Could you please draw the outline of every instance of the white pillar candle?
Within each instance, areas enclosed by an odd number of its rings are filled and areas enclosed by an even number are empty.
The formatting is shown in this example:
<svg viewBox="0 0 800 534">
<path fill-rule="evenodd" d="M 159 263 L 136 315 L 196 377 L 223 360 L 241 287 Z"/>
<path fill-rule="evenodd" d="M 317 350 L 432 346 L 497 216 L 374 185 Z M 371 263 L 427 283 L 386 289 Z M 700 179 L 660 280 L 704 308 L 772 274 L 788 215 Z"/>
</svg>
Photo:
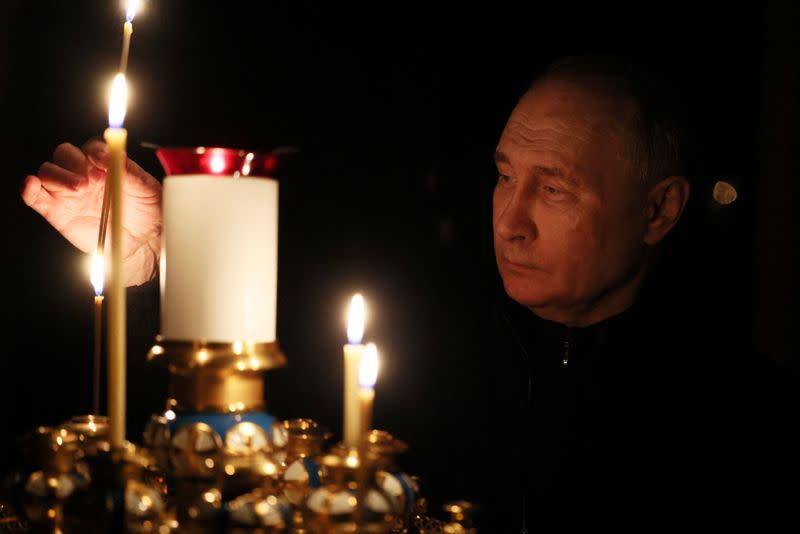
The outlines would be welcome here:
<svg viewBox="0 0 800 534">
<path fill-rule="evenodd" d="M 200 340 L 226 342 L 237 340 L 272 343 L 275 339 L 277 275 L 278 203 L 278 181 L 269 178 L 204 175 L 176 175 L 165 177 L 163 190 L 164 218 L 161 276 L 162 290 L 161 335 L 168 340 Z"/>
</svg>

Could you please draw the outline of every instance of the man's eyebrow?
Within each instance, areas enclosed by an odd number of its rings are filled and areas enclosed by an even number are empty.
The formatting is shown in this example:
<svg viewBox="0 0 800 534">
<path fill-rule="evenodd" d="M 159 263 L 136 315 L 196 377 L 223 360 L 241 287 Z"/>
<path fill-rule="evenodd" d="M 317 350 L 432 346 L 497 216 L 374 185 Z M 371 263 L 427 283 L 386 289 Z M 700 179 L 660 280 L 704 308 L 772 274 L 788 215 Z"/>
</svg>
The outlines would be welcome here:
<svg viewBox="0 0 800 534">
<path fill-rule="evenodd" d="M 572 182 L 575 182 L 574 177 L 564 169 L 557 166 L 535 165 L 529 169 L 530 171 L 537 175 L 556 178 Z M 497 149 L 494 153 L 493 158 L 496 164 L 511 164 L 510 160 L 506 154 Z"/>
<path fill-rule="evenodd" d="M 510 164 L 510 161 L 508 157 L 502 152 L 500 150 L 496 150 L 493 155 L 494 162 L 498 164 L 501 163 Z"/>
</svg>

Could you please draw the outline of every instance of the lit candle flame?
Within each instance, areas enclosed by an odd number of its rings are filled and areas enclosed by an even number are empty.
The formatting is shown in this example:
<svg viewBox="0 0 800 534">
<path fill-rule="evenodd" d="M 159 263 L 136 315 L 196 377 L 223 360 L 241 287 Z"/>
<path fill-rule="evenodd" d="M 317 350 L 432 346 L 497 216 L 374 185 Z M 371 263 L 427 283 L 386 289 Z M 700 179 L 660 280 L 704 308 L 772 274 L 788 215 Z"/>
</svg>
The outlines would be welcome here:
<svg viewBox="0 0 800 534">
<path fill-rule="evenodd" d="M 141 4 L 140 0 L 128 0 L 126 14 L 126 22 L 132 22 L 139 9 Z"/>
<path fill-rule="evenodd" d="M 112 85 L 109 108 L 109 126 L 113 128 L 122 128 L 126 112 L 127 98 L 127 89 L 125 76 L 119 72 L 115 77 Z"/>
<path fill-rule="evenodd" d="M 352 298 L 349 313 L 347 328 L 347 335 L 349 344 L 360 344 L 363 338 L 364 333 L 365 311 L 364 300 L 362 294 L 355 294 Z"/>
<path fill-rule="evenodd" d="M 374 387 L 377 379 L 379 364 L 377 346 L 373 343 L 369 343 L 364 350 L 359 367 L 359 383 L 360 387 L 365 389 Z"/>
<path fill-rule="evenodd" d="M 91 267 L 90 279 L 95 291 L 96 296 L 100 296 L 103 294 L 104 284 L 104 258 L 102 254 L 95 253 L 92 258 Z"/>
</svg>

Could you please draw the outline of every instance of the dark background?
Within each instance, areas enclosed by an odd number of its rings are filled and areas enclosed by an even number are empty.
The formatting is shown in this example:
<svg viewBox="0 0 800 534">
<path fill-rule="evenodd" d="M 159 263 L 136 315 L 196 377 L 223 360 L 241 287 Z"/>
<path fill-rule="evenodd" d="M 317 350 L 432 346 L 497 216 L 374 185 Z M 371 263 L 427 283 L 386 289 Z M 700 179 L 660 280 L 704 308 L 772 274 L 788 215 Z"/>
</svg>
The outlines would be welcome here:
<svg viewBox="0 0 800 534">
<path fill-rule="evenodd" d="M 625 51 L 665 65 L 689 96 L 694 143 L 693 204 L 678 237 L 691 245 L 680 246 L 690 273 L 709 275 L 702 284 L 718 305 L 708 313 L 734 312 L 712 335 L 742 333 L 760 352 L 795 374 L 800 366 L 791 334 L 796 321 L 798 224 L 791 207 L 795 195 L 800 51 L 793 26 L 798 10 L 788 2 L 530 2 L 525 10 L 488 3 L 433 12 L 432 4 L 374 3 L 358 9 L 342 5 L 281 7 L 271 2 L 148 1 L 136 20 L 128 72 L 132 96 L 128 109 L 129 155 L 157 177 L 164 176 L 152 152 L 139 146 L 143 140 L 167 145 L 233 146 L 264 151 L 286 145 L 300 149 L 281 177 L 278 334 L 291 366 L 267 375 L 268 410 L 281 417 L 312 416 L 340 434 L 341 378 L 346 304 L 354 291 L 365 293 L 370 314 L 366 337 L 379 343 L 383 365 L 377 388 L 375 422 L 411 444 L 402 465 L 425 480 L 425 492 L 436 500 L 473 496 L 468 476 L 459 472 L 459 443 L 487 427 L 483 420 L 464 426 L 458 414 L 474 391 L 466 378 L 487 355 L 481 344 L 483 315 L 498 284 L 492 256 L 490 195 L 496 177 L 490 157 L 509 111 L 530 81 L 558 56 L 591 51 Z M 105 87 L 118 65 L 123 11 L 115 0 L 75 2 L 3 2 L 0 8 L 0 104 L 3 144 L 0 200 L 3 232 L 3 354 L 0 364 L 0 440 L 7 461 L 17 436 L 38 424 L 53 424 L 90 409 L 92 300 L 85 258 L 20 201 L 18 187 L 64 140 L 78 144 L 102 133 L 106 123 Z M 143 358 L 155 332 L 135 332 L 131 336 L 130 437 L 138 441 L 145 414 L 164 408 L 163 371 L 144 367 Z M 711 201 L 712 184 L 721 178 L 735 185 L 739 199 L 724 209 Z"/>
</svg>

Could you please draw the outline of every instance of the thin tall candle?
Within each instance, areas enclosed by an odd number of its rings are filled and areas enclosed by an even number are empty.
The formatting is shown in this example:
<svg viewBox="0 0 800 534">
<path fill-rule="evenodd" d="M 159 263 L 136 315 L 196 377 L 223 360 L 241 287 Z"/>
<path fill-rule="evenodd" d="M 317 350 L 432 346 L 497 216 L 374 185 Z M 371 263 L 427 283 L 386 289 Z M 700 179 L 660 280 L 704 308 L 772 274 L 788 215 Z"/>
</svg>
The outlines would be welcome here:
<svg viewBox="0 0 800 534">
<path fill-rule="evenodd" d="M 119 72 L 126 75 L 131 36 L 133 32 L 133 27 L 132 23 L 140 4 L 139 0 L 129 0 L 126 12 L 126 21 L 123 27 L 123 42 L 121 55 Z"/>
<path fill-rule="evenodd" d="M 95 254 L 92 260 L 92 282 L 95 287 L 94 310 L 94 347 L 93 370 L 93 414 L 99 414 L 100 394 L 101 348 L 102 344 L 102 307 L 104 298 L 102 292 L 102 288 L 104 276 L 104 260 L 106 237 L 110 206 L 112 188 L 108 186 L 107 180 L 102 202 L 97 242 Z M 124 75 L 126 73 L 132 32 L 133 28 L 132 22 L 139 8 L 140 0 L 129 0 L 126 12 L 126 21 L 123 27 L 123 42 L 121 54 L 119 72 Z"/>
<path fill-rule="evenodd" d="M 344 442 L 347 447 L 357 447 L 360 441 L 360 424 L 358 379 L 359 367 L 364 347 L 362 340 L 364 331 L 365 313 L 364 299 L 359 293 L 352 297 L 349 313 L 347 329 L 348 344 L 344 345 Z"/>
<path fill-rule="evenodd" d="M 126 107 L 127 89 L 124 75 L 120 73 L 114 79 L 109 110 L 109 126 L 103 134 L 108 147 L 109 161 L 106 186 L 111 188 L 111 222 L 112 226 L 111 241 L 111 282 L 109 290 L 108 331 L 108 397 L 109 439 L 112 447 L 121 447 L 125 439 L 126 349 L 126 335 L 125 290 L 122 265 L 123 259 L 122 238 L 123 202 L 122 179 L 125 173 L 126 159 L 125 153 L 127 133 L 123 126 Z"/>
<path fill-rule="evenodd" d="M 91 282 L 94 288 L 95 293 L 94 302 L 94 341 L 93 364 L 93 414 L 98 415 L 100 412 L 100 373 L 101 369 L 102 319 L 103 290 L 104 280 L 103 255 L 96 255 L 92 258 L 91 275 Z"/>
<path fill-rule="evenodd" d="M 140 0 L 129 0 L 126 12 L 126 21 L 123 27 L 123 41 L 120 62 L 119 73 L 126 74 L 130 45 L 131 37 L 133 30 L 132 22 L 140 6 Z M 110 197 L 111 189 L 106 187 L 104 193 L 101 211 L 97 245 L 95 256 L 101 258 L 100 263 L 102 264 L 106 239 L 107 226 L 110 207 Z"/>
</svg>

